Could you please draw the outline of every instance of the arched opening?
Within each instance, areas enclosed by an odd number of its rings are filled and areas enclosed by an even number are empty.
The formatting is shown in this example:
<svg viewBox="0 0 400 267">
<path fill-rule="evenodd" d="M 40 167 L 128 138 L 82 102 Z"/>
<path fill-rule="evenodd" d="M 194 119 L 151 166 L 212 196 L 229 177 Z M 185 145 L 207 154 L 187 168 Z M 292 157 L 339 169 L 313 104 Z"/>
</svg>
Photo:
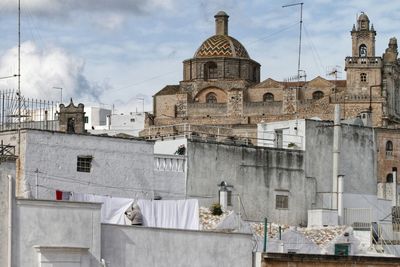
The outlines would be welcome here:
<svg viewBox="0 0 400 267">
<path fill-rule="evenodd" d="M 263 101 L 265 102 L 269 102 L 274 101 L 274 95 L 271 93 L 267 93 L 263 95 Z"/>
<path fill-rule="evenodd" d="M 322 99 L 324 97 L 324 93 L 321 91 L 315 91 L 314 93 L 313 91 L 312 98 L 315 100 Z"/>
<path fill-rule="evenodd" d="M 215 93 L 210 92 L 210 94 L 209 92 L 206 96 L 206 103 L 217 103 L 218 101 L 217 102 L 217 97 Z"/>
<path fill-rule="evenodd" d="M 393 145 L 392 141 L 388 140 L 386 143 L 386 155 L 388 156 L 392 156 L 393 152 Z"/>
<path fill-rule="evenodd" d="M 393 183 L 393 175 L 394 174 L 390 173 L 388 175 L 387 173 L 386 179 L 386 183 Z"/>
<path fill-rule="evenodd" d="M 206 62 L 204 66 L 204 79 L 206 80 L 210 79 L 214 79 L 218 78 L 217 64 L 214 62 Z"/>
<path fill-rule="evenodd" d="M 363 45 L 360 45 L 359 50 L 359 56 L 362 57 L 367 57 L 367 48 L 365 44 L 361 44 Z"/>
<path fill-rule="evenodd" d="M 365 73 L 361 73 L 360 76 L 360 81 L 362 82 L 366 82 L 367 80 L 367 74 Z"/>
</svg>

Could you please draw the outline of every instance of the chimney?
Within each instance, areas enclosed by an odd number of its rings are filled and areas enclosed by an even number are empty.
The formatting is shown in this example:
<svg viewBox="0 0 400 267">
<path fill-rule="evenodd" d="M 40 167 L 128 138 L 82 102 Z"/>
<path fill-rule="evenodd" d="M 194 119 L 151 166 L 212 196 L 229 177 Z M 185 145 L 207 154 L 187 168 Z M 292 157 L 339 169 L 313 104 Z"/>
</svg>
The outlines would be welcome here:
<svg viewBox="0 0 400 267">
<path fill-rule="evenodd" d="M 229 16 L 223 11 L 219 11 L 214 17 L 215 17 L 216 35 L 228 35 L 228 20 Z"/>
</svg>

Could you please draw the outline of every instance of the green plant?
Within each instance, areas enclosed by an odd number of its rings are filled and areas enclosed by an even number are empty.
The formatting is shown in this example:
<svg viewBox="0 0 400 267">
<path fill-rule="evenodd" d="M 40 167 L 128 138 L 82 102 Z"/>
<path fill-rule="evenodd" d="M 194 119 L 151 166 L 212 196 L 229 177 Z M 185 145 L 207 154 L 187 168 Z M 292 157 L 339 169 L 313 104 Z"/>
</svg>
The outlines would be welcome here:
<svg viewBox="0 0 400 267">
<path fill-rule="evenodd" d="M 294 143 L 292 142 L 288 144 L 288 148 L 294 147 L 293 148 L 298 146 Z"/>
<path fill-rule="evenodd" d="M 212 204 L 210 209 L 212 214 L 213 215 L 215 215 L 219 216 L 223 214 L 222 207 L 219 203 L 216 203 Z"/>
</svg>

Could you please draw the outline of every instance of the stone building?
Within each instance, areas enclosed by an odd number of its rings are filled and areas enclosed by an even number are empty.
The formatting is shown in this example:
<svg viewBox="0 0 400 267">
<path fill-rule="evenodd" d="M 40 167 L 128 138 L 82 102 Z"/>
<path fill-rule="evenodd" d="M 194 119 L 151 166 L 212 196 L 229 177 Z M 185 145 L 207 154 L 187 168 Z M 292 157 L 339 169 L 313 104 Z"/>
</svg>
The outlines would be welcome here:
<svg viewBox="0 0 400 267">
<path fill-rule="evenodd" d="M 85 123 L 85 118 L 84 105 L 81 103 L 77 105 L 79 106 L 75 106 L 71 97 L 71 100 L 68 106 L 63 105 L 65 104 L 60 104 L 59 121 L 59 128 L 58 130 L 62 132 L 73 133 L 84 133 L 86 132 L 84 127 Z"/>
<path fill-rule="evenodd" d="M 342 119 L 360 116 L 371 118 L 372 126 L 385 127 L 396 127 L 400 121 L 399 84 L 400 66 L 397 56 L 397 38 L 391 38 L 388 47 L 382 56 L 377 56 L 375 50 L 375 40 L 376 32 L 367 15 L 362 13 L 351 30 L 352 44 L 352 54 L 345 59 L 346 80 L 328 80 L 319 76 L 309 81 L 284 82 L 268 78 L 260 83 L 260 64 L 253 60 L 243 45 L 228 34 L 228 15 L 221 11 L 215 15 L 216 33 L 202 43 L 195 53 L 194 57 L 183 62 L 183 80 L 177 85 L 167 85 L 154 95 L 153 107 L 154 115 L 147 118 L 146 128 L 140 135 L 150 137 L 172 135 L 184 130 L 180 124 L 202 126 L 201 133 L 210 133 L 211 125 L 229 129 L 226 134 L 230 136 L 256 137 L 256 123 L 291 119 L 318 117 L 325 120 L 332 120 L 334 104 L 342 104 Z"/>
</svg>

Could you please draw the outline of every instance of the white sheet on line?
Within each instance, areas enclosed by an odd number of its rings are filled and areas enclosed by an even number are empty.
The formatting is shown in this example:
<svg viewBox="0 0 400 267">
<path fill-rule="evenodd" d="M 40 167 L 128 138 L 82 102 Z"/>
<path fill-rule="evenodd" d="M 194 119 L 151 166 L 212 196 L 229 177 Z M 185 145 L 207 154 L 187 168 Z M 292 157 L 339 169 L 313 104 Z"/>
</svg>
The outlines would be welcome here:
<svg viewBox="0 0 400 267">
<path fill-rule="evenodd" d="M 139 199 L 137 202 L 141 210 L 143 217 L 143 226 L 166 228 L 199 230 L 199 207 L 197 199 L 173 200 L 149 200 Z M 101 210 L 101 223 L 120 224 L 130 224 L 124 213 L 134 201 L 133 199 L 87 194 L 73 193 L 71 200 L 75 201 L 98 202 L 103 203 Z"/>
<path fill-rule="evenodd" d="M 134 201 L 133 199 L 115 197 L 94 195 L 90 194 L 84 194 L 74 193 L 71 200 L 79 201 L 94 202 L 98 202 L 103 203 L 101 210 L 101 223 L 120 224 L 129 224 L 129 220 L 126 217 L 124 213 Z"/>
<path fill-rule="evenodd" d="M 199 208 L 197 199 L 177 200 L 147 200 L 139 199 L 137 203 L 141 209 L 144 219 L 144 226 L 154 227 L 169 228 L 186 229 L 199 230 Z"/>
</svg>

